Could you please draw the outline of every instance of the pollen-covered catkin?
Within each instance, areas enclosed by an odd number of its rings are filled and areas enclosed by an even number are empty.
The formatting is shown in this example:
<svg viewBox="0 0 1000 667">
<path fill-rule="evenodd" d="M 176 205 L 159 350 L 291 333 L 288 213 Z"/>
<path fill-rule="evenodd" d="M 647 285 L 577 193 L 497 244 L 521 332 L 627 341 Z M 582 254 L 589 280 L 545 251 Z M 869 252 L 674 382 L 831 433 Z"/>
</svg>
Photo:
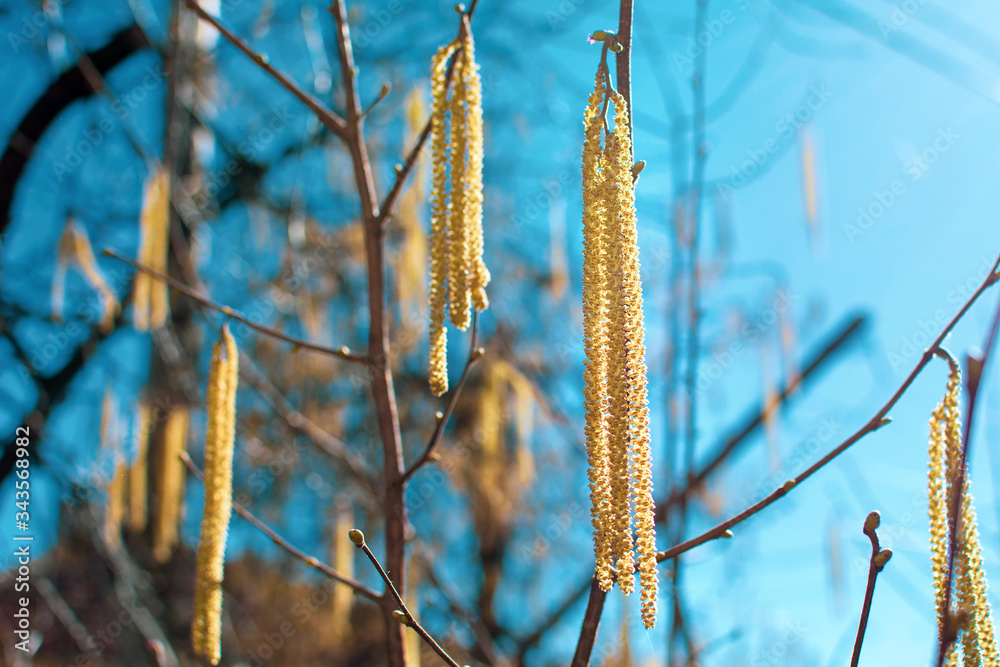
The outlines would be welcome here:
<svg viewBox="0 0 1000 667">
<path fill-rule="evenodd" d="M 462 69 L 467 107 L 467 135 L 468 156 L 466 168 L 467 184 L 464 200 L 466 225 L 468 226 L 470 271 L 470 284 L 472 304 L 479 313 L 488 308 L 489 304 L 486 289 L 491 277 L 483 258 L 484 247 L 483 228 L 483 182 L 482 178 L 484 151 L 484 140 L 481 79 L 478 65 L 475 61 L 475 46 L 471 32 L 467 32 L 463 47 L 463 65 Z"/>
<path fill-rule="evenodd" d="M 962 657 L 962 664 L 970 666 L 1000 665 L 987 590 L 988 586 L 984 569 L 976 515 L 967 475 L 961 493 L 961 502 L 957 525 L 949 521 L 949 512 L 961 471 L 962 447 L 962 429 L 960 411 L 961 376 L 957 363 L 951 362 L 952 366 L 945 397 L 933 412 L 930 425 L 930 457 L 928 486 L 933 580 L 935 585 L 935 596 L 939 634 L 942 630 L 946 611 L 944 605 L 947 576 L 947 554 L 950 530 L 957 530 L 954 575 L 957 608 L 970 611 L 960 642 L 952 646 L 948 661 L 956 663 Z"/>
<path fill-rule="evenodd" d="M 605 264 L 605 205 L 603 193 L 603 153 L 601 145 L 602 121 L 600 113 L 604 93 L 603 78 L 598 74 L 594 90 L 589 99 L 584 119 L 585 133 L 582 174 L 583 192 L 583 315 L 585 359 L 584 381 L 585 431 L 588 448 L 589 478 L 595 546 L 596 576 L 602 591 L 609 592 L 613 583 L 610 516 L 607 377 L 607 347 L 608 309 Z"/>
<path fill-rule="evenodd" d="M 609 591 L 615 578 L 624 594 L 634 590 L 634 573 L 638 568 L 642 590 L 642 617 L 647 629 L 655 623 L 657 587 L 654 516 L 642 300 L 628 108 L 622 96 L 605 86 L 606 72 L 599 71 L 584 117 L 585 134 L 583 154 L 583 220 L 584 234 L 583 297 L 585 362 L 584 379 L 585 429 L 587 441 L 597 580 L 602 590 Z M 615 106 L 614 131 L 606 134 L 603 113 L 606 96 Z"/>
<path fill-rule="evenodd" d="M 622 240 L 622 291 L 625 303 L 625 338 L 627 354 L 626 364 L 629 443 L 631 449 L 635 511 L 636 541 L 642 588 L 642 617 L 647 628 L 652 627 L 655 620 L 657 589 L 654 511 L 649 427 L 648 398 L 645 358 L 642 288 L 640 278 L 639 254 L 632 168 L 632 149 L 628 126 L 629 113 L 625 101 L 616 91 L 611 96 L 615 107 L 615 142 L 621 147 L 616 156 L 617 164 L 612 168 L 616 179 L 616 229 Z"/>
<path fill-rule="evenodd" d="M 213 348 L 206 400 L 208 412 L 204 468 L 205 506 L 201 527 L 201 535 L 196 562 L 195 603 L 192 637 L 193 651 L 207 659 L 215 666 L 221 658 L 221 638 L 222 582 L 224 574 L 224 555 L 232 506 L 232 468 L 235 427 L 235 405 L 238 374 L 238 350 L 227 325 L 223 327 L 222 336 Z"/>
<path fill-rule="evenodd" d="M 447 335 L 445 327 L 446 307 L 452 326 L 465 331 L 471 323 L 470 307 L 482 312 L 489 304 L 486 289 L 491 277 L 483 259 L 483 125 L 481 80 L 475 60 L 473 38 L 467 22 L 460 37 L 437 52 L 432 61 L 431 148 L 432 164 L 430 266 L 430 386 L 433 394 L 439 395 L 447 391 Z M 451 74 L 452 92 L 448 98 L 448 60 L 454 55 Z"/>
<path fill-rule="evenodd" d="M 431 145 L 432 167 L 429 306 L 430 310 L 430 387 L 433 395 L 441 395 L 448 390 L 447 359 L 447 331 L 445 327 L 445 312 L 447 304 L 448 244 L 447 234 L 449 211 L 449 198 L 446 190 L 448 151 L 448 106 L 446 82 L 446 64 L 458 45 L 452 43 L 438 50 L 432 61 L 431 84 L 432 91 L 431 114 Z"/>
<path fill-rule="evenodd" d="M 467 153 L 468 146 L 465 69 L 466 61 L 463 54 L 458 55 L 454 75 L 454 84 L 450 107 L 451 116 L 450 159 L 451 190 L 450 215 L 448 225 L 448 273 L 450 318 L 452 325 L 464 331 L 470 323 L 471 294 L 469 276 L 470 250 L 468 221 L 466 215 Z"/>
<path fill-rule="evenodd" d="M 169 248 L 169 173 L 161 168 L 150 176 L 145 188 L 140 219 L 140 241 L 139 260 L 151 268 L 163 273 L 167 271 L 167 256 Z M 133 326 L 139 330 L 155 329 L 163 326 L 169 314 L 167 285 L 144 272 L 140 272 L 136 275 L 133 293 Z"/>
</svg>

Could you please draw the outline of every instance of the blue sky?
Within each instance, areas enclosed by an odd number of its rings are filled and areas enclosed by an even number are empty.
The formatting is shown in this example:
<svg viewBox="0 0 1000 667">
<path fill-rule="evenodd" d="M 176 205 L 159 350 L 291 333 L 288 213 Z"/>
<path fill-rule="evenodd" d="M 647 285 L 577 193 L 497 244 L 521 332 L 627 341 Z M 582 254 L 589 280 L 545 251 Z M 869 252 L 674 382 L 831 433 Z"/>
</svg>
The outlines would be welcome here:
<svg viewBox="0 0 1000 667">
<path fill-rule="evenodd" d="M 781 416 L 776 474 L 763 436 L 709 485 L 724 494 L 726 513 L 761 482 L 800 472 L 790 462 L 812 461 L 868 421 L 915 365 L 929 334 L 951 318 L 1000 253 L 995 159 L 1000 133 L 1000 14 L 987 2 L 834 3 L 827 0 L 712 0 L 700 35 L 708 51 L 707 183 L 734 186 L 727 206 L 733 246 L 726 275 L 706 283 L 704 331 L 711 341 L 726 341 L 728 319 L 737 308 L 751 318 L 766 315 L 774 300 L 776 274 L 788 295 L 799 358 L 844 316 L 864 310 L 871 318 L 864 340 Z M 713 652 L 705 664 L 843 664 L 849 656 L 868 569 L 856 567 L 870 549 L 860 527 L 869 510 L 879 509 L 893 559 L 880 578 L 863 657 L 870 664 L 909 665 L 929 662 L 934 641 L 925 499 L 927 419 L 944 390 L 946 370 L 935 360 L 891 413 L 893 424 L 868 437 L 785 499 L 737 529 L 734 540 L 702 547 L 686 557 L 685 595 L 699 640 L 708 641 L 742 627 L 746 636 Z M 580 1 L 495 3 L 481 0 L 477 28 L 482 71 L 487 83 L 487 195 L 494 194 L 494 258 L 531 266 L 546 262 L 548 243 L 564 243 L 572 271 L 573 301 L 540 318 L 530 283 L 496 286 L 495 312 L 483 321 L 487 334 L 499 321 L 525 329 L 527 342 L 545 354 L 580 347 L 562 316 L 578 322 L 580 117 L 600 51 L 585 35 L 616 24 L 615 4 Z M 661 448 L 664 431 L 662 368 L 666 332 L 663 291 L 672 261 L 666 233 L 673 185 L 664 86 L 676 88 L 675 106 L 687 114 L 692 106 L 688 69 L 694 4 L 638 2 L 633 82 L 636 157 L 648 161 L 637 188 L 656 441 Z M 0 250 L 0 279 L 19 304 L 47 303 L 54 255 L 44 252 L 57 240 L 65 211 L 51 199 L 93 212 L 91 234 L 105 245 L 134 250 L 135 239 L 119 227 L 139 210 L 136 194 L 145 175 L 121 132 L 109 136 L 101 149 L 110 171 L 81 171 L 71 194 L 59 190 L 50 168 L 67 143 L 109 109 L 72 110 L 46 138 L 16 203 L 14 223 Z M 995 362 L 989 372 L 973 446 L 973 483 L 988 574 L 1000 569 L 994 445 L 1000 435 L 1000 370 Z M 704 395 L 698 426 L 700 454 L 760 397 L 763 361 L 758 348 L 741 356 Z M 16 121 L 63 64 L 64 51 L 50 39 L 46 50 L 36 36 L 25 52 L 0 43 L 0 80 L 6 84 L 9 111 L 0 116 L 0 136 L 5 144 Z M 275 94 L 273 86 L 226 51 L 235 72 L 219 117 L 248 136 L 266 114 L 249 114 L 250 102 Z M 127 4 L 76 0 L 63 6 L 64 21 L 81 46 L 88 49 L 132 16 Z M 345 204 L 315 172 L 288 169 L 268 183 L 279 198 L 291 182 L 309 183 L 311 214 L 333 220 Z M 403 2 L 429 21 L 410 75 L 421 76 L 434 43 L 449 39 L 454 29 L 449 2 Z M 957 356 L 980 344 L 1000 293 L 985 294 L 945 343 Z M 162 89 L 157 88 L 126 119 L 159 151 Z M 811 235 L 805 213 L 802 159 L 803 135 L 814 145 L 819 232 Z M 92 450 L 72 447 L 73 434 L 94 418 L 83 398 L 54 434 L 84 465 Z M 108 80 L 119 92 L 131 91 L 155 59 L 147 53 L 122 66 Z M 578 415 L 579 357 L 548 388 Z M 258 41 L 286 58 L 301 79 L 310 68 L 299 43 L 277 50 L 285 35 L 274 29 Z M 636 654 L 664 659 L 664 621 L 652 633 L 632 632 Z M 577 633 L 578 610 L 541 653 L 555 661 L 566 655 Z M 148 341 L 121 331 L 107 350 L 137 360 L 148 354 Z M 721 209 L 705 198 L 706 260 L 715 250 Z M 3 33 L 18 30 L 34 5 L 16 2 L 2 18 Z M 236 209 L 214 229 L 215 244 L 244 226 L 246 214 Z M 372 51 L 389 50 L 405 34 L 393 21 L 373 39 Z M 621 605 L 612 595 L 599 647 L 612 640 Z M 101 392 L 107 377 L 98 367 L 81 381 L 80 394 Z M 219 280 L 217 298 L 246 305 L 248 294 Z M 288 138 L 307 129 L 307 115 L 292 102 Z M 831 544 L 839 551 L 843 577 L 839 594 L 831 584 Z M 556 562 L 550 604 L 577 583 L 575 573 L 560 586 Z M 531 26 L 538 42 L 510 48 L 520 25 Z M 247 26 L 254 9 L 244 5 L 225 15 L 234 25 Z M 589 555 L 585 520 L 573 529 L 576 552 Z M 266 273 L 265 257 L 240 248 L 243 263 Z M 691 534 L 722 519 L 697 512 L 688 529 Z M 19 258 L 36 253 L 48 263 L 23 274 Z M 126 396 L 145 378 L 139 373 L 115 380 Z M 21 420 L 16 399 L 0 420 L 5 428 Z M 555 183 L 561 184 L 555 208 L 537 196 Z M 46 324 L 20 334 L 37 343 L 51 332 Z M 510 233 L 500 215 L 517 216 L 528 226 Z M 552 233 L 552 218 L 563 218 L 562 235 Z M 264 549 L 264 541 L 248 535 L 245 544 Z M 303 489 L 301 503 L 323 503 Z M 365 78 L 366 92 L 379 90 L 378 81 Z M 735 79 L 739 96 L 722 97 Z M 637 600 L 627 601 L 636 626 Z M 150 19 L 151 31 L 160 35 L 161 22 Z M 580 453 L 560 449 L 579 465 Z M 719 350 L 708 344 L 703 363 Z"/>
</svg>

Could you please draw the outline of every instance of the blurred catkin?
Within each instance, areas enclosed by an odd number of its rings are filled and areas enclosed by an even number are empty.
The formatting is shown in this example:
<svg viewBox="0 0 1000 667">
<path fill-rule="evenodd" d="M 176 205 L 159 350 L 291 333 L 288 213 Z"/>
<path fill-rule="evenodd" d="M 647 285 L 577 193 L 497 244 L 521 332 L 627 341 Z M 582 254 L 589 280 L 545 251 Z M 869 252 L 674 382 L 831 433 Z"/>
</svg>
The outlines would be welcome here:
<svg viewBox="0 0 1000 667">
<path fill-rule="evenodd" d="M 583 154 L 583 216 L 584 238 L 583 285 L 586 432 L 589 462 L 597 580 L 604 591 L 609 590 L 615 578 L 624 594 L 633 591 L 637 558 L 642 590 L 642 617 L 647 629 L 655 623 L 657 586 L 648 407 L 642 300 L 628 108 L 622 96 L 607 88 L 603 71 L 599 71 L 584 117 L 585 135 Z M 605 96 L 615 106 L 614 132 L 604 132 L 603 150 L 601 144 Z"/>
<path fill-rule="evenodd" d="M 928 487 L 932 567 L 939 635 L 944 629 L 948 549 L 950 531 L 956 531 L 954 573 L 957 609 L 969 611 L 959 642 L 952 646 L 948 662 L 958 662 L 960 645 L 963 666 L 1000 665 L 987 591 L 988 586 L 984 569 L 976 515 L 967 474 L 964 478 L 957 526 L 950 520 L 949 513 L 962 471 L 962 429 L 960 411 L 961 375 L 957 364 L 950 362 L 952 366 L 945 396 L 932 414 L 930 425 Z M 949 615 L 953 618 L 957 610 L 950 610 Z"/>
<path fill-rule="evenodd" d="M 192 640 L 194 652 L 217 665 L 221 656 L 221 640 L 222 583 L 224 572 L 224 555 L 232 506 L 232 471 L 238 368 L 238 350 L 227 324 L 213 349 L 206 399 L 208 415 L 204 468 L 205 504 L 201 527 L 201 535 L 196 561 L 195 600 Z"/>
<path fill-rule="evenodd" d="M 128 475 L 129 485 L 129 519 L 128 524 L 130 531 L 137 533 L 146 528 L 148 515 L 147 509 L 148 483 L 148 443 L 150 424 L 150 413 L 148 403 L 144 400 L 140 400 L 137 407 L 135 433 L 135 457 L 129 469 Z"/>
<path fill-rule="evenodd" d="M 140 220 L 140 241 L 139 260 L 151 268 L 165 274 L 167 270 L 167 257 L 169 246 L 169 175 L 165 169 L 160 168 L 150 176 L 145 188 Z M 140 272 L 136 275 L 133 293 L 133 325 L 138 330 L 156 329 L 164 325 L 169 313 L 167 285 L 144 272 Z"/>
<path fill-rule="evenodd" d="M 447 335 L 445 327 L 445 311 L 446 305 L 453 326 L 464 331 L 471 324 L 470 307 L 482 312 L 490 305 L 485 290 L 491 276 L 483 260 L 483 125 L 481 80 L 475 60 L 473 37 L 467 23 L 460 37 L 437 52 L 432 60 L 431 81 L 431 157 L 432 161 L 430 265 L 430 387 L 435 396 L 447 392 Z M 451 95 L 449 99 L 447 63 L 454 54 Z"/>
<path fill-rule="evenodd" d="M 153 549 L 154 557 L 160 564 L 168 560 L 178 539 L 178 529 L 184 492 L 185 469 L 180 457 L 186 446 L 189 418 L 187 407 L 175 407 L 167 415 L 163 430 L 161 454 L 157 468 L 156 484 L 158 500 L 153 523 Z"/>
</svg>

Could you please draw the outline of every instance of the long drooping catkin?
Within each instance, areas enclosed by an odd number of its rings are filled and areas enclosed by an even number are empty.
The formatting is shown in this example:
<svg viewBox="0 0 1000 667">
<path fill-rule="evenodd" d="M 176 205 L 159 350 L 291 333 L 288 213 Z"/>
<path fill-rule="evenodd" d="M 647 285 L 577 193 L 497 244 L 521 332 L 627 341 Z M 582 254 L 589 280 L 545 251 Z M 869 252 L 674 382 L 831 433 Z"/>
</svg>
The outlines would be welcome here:
<svg viewBox="0 0 1000 667">
<path fill-rule="evenodd" d="M 139 260 L 148 266 L 162 273 L 167 273 L 167 256 L 169 248 L 169 175 L 165 169 L 160 168 L 151 176 L 146 185 L 140 219 L 140 241 Z M 169 313 L 167 285 L 140 271 L 136 276 L 133 291 L 133 326 L 139 330 L 155 329 L 164 325 Z"/>
<path fill-rule="evenodd" d="M 613 584 L 610 518 L 607 376 L 607 344 L 608 311 L 605 263 L 605 208 L 604 183 L 602 175 L 603 153 L 601 146 L 602 120 L 600 114 L 604 91 L 600 73 L 584 116 L 585 138 L 583 153 L 583 231 L 584 247 L 583 270 L 583 311 L 585 355 L 584 392 L 586 418 L 585 431 L 588 447 L 589 475 L 595 543 L 596 574 L 602 590 L 609 591 Z"/>
<path fill-rule="evenodd" d="M 464 198 L 464 210 L 465 223 L 468 228 L 470 287 L 473 307 L 480 312 L 488 308 L 489 302 L 486 291 L 491 276 L 484 262 L 483 213 L 483 182 L 482 178 L 484 151 L 484 141 L 481 82 L 478 65 L 475 61 L 474 41 L 470 30 L 465 36 L 462 55 L 463 61 L 462 73 L 467 105 L 467 135 L 468 157 L 466 168 L 467 183 Z"/>
<path fill-rule="evenodd" d="M 430 383 L 433 394 L 439 395 L 447 391 L 447 338 L 444 320 L 447 305 L 452 325 L 461 330 L 467 329 L 471 321 L 470 307 L 482 312 L 489 304 L 485 289 L 491 277 L 483 259 L 483 128 L 481 80 L 475 58 L 472 34 L 467 23 L 459 39 L 438 50 L 432 61 L 431 83 L 432 93 L 431 116 L 432 202 L 430 281 Z M 452 94 L 449 100 L 447 81 L 447 61 L 454 53 Z"/>
<path fill-rule="evenodd" d="M 224 555 L 232 504 L 232 468 L 235 427 L 235 405 L 238 374 L 238 351 L 228 326 L 224 326 L 220 340 L 214 345 L 206 398 L 208 414 L 204 464 L 205 506 L 201 527 L 201 535 L 196 562 L 195 603 L 192 638 L 194 652 L 208 659 L 213 665 L 218 663 L 221 656 L 221 637 L 222 583 L 224 572 Z"/>
<path fill-rule="evenodd" d="M 611 96 L 615 107 L 615 142 L 619 147 L 612 171 L 617 182 L 616 193 L 617 212 L 615 227 L 622 240 L 622 293 L 624 300 L 627 359 L 626 375 L 628 379 L 627 394 L 629 439 L 632 461 L 637 547 L 642 588 L 642 615 L 647 628 L 652 626 L 655 618 L 657 590 L 654 512 L 655 506 L 652 494 L 652 478 L 644 336 L 643 305 L 632 167 L 632 146 L 628 127 L 629 116 L 625 101 L 616 91 Z"/>
<path fill-rule="evenodd" d="M 947 554 L 950 531 L 958 531 L 955 543 L 955 590 L 957 607 L 969 612 L 960 643 L 965 665 L 1000 665 L 990 607 L 987 597 L 987 584 L 978 532 L 977 521 L 967 476 L 963 485 L 958 523 L 950 521 L 949 512 L 961 473 L 962 445 L 962 431 L 960 409 L 961 376 L 957 364 L 952 363 L 946 395 L 933 412 L 930 424 L 928 487 L 932 567 L 939 634 L 943 629 L 946 610 L 944 605 L 947 579 Z M 958 644 L 951 648 L 949 660 L 958 661 Z"/>
<path fill-rule="evenodd" d="M 470 323 L 471 292 L 469 278 L 470 242 L 466 214 L 467 153 L 468 147 L 466 96 L 467 89 L 464 78 L 466 60 L 461 54 L 457 59 L 454 75 L 455 85 L 450 102 L 451 120 L 450 170 L 451 182 L 450 216 L 448 224 L 449 258 L 448 274 L 450 318 L 452 325 L 464 331 Z"/>
<path fill-rule="evenodd" d="M 642 588 L 642 616 L 647 629 L 655 623 L 657 586 L 654 518 L 643 317 L 628 111 L 624 100 L 616 91 L 605 88 L 603 72 L 599 72 L 586 110 L 583 161 L 584 248 L 583 283 L 586 430 L 595 545 L 596 577 L 603 591 L 609 590 L 615 578 L 626 595 L 634 589 L 636 550 Z M 606 134 L 602 150 L 603 104 L 606 96 L 615 108 L 615 131 Z"/>
<path fill-rule="evenodd" d="M 430 313 L 430 386 L 433 395 L 440 395 L 448 390 L 447 362 L 447 331 L 445 325 L 445 313 L 448 296 L 448 241 L 447 234 L 449 211 L 449 201 L 446 189 L 448 152 L 448 109 L 446 79 L 446 63 L 458 46 L 453 43 L 438 50 L 432 61 L 431 84 L 432 91 L 431 114 L 432 129 L 431 134 L 432 173 L 429 307 Z"/>
</svg>

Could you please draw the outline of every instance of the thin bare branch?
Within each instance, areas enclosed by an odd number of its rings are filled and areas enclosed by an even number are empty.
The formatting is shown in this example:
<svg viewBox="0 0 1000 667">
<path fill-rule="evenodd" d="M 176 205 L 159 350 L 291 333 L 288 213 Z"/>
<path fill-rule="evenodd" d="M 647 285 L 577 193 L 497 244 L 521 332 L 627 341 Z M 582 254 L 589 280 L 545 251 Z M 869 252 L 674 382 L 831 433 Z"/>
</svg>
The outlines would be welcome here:
<svg viewBox="0 0 1000 667">
<path fill-rule="evenodd" d="M 303 552 L 290 544 L 239 503 L 233 501 L 233 508 L 237 513 L 271 538 L 275 545 L 281 548 L 306 565 L 319 571 L 332 580 L 350 587 L 358 594 L 373 601 L 378 602 L 382 598 L 379 594 L 357 581 L 339 573 L 329 566 L 316 558 Z M 186 452 L 181 452 L 180 457 L 192 474 L 201 481 L 205 481 L 201 471 Z"/>
<path fill-rule="evenodd" d="M 346 141 L 347 137 L 347 129 L 344 119 L 318 101 L 315 97 L 306 92 L 282 73 L 270 65 L 266 57 L 254 51 L 245 42 L 230 31 L 206 11 L 194 0 L 186 0 L 187 7 L 197 14 L 199 18 L 210 24 L 232 44 L 269 75 L 310 109 L 324 125 L 330 129 L 336 136 Z"/>
<path fill-rule="evenodd" d="M 407 606 L 386 572 L 368 546 L 361 531 L 355 529 L 351 531 L 351 539 L 359 549 L 363 550 L 384 581 L 388 589 L 398 605 L 398 610 L 406 617 L 397 621 L 410 627 L 451 667 L 460 667 L 457 663 L 419 623 Z"/>
<path fill-rule="evenodd" d="M 436 415 L 435 426 L 431 436 L 422 454 L 405 472 L 403 476 L 403 482 L 407 480 L 429 461 L 436 448 L 441 442 L 445 426 L 456 406 L 459 398 L 469 376 L 472 366 L 481 356 L 483 352 L 482 348 L 477 347 L 478 312 L 473 309 L 473 315 L 471 329 L 470 351 L 463 372 L 457 385 L 451 393 L 444 411 Z"/>
<path fill-rule="evenodd" d="M 335 349 L 288 336 L 282 332 L 267 326 L 258 324 L 229 307 L 217 303 L 177 280 L 155 270 L 141 262 L 126 257 L 110 249 L 104 249 L 103 254 L 122 261 L 168 285 L 172 288 L 206 307 L 213 309 L 261 333 L 289 343 L 296 349 L 301 349 L 337 357 L 355 363 L 367 363 L 366 357 L 353 354 L 345 347 Z"/>
<path fill-rule="evenodd" d="M 951 528 L 949 532 L 948 559 L 947 575 L 945 581 L 944 620 L 943 627 L 948 628 L 953 626 L 950 622 L 952 587 L 957 546 L 959 520 L 968 474 L 967 465 L 972 426 L 983 373 L 991 355 L 1000 327 L 1000 303 L 998 303 L 992 325 L 987 335 L 981 356 L 977 357 L 970 354 L 967 358 L 966 384 L 968 393 L 968 406 L 967 415 L 964 425 L 961 459 L 957 478 L 952 486 L 952 497 L 950 501 L 948 524 Z M 943 665 L 949 646 L 957 638 L 951 633 L 941 632 L 937 662 L 938 667 Z M 999 278 L 996 265 L 991 277 L 995 281 Z"/>
<path fill-rule="evenodd" d="M 915 367 L 896 391 L 874 417 L 857 431 L 798 476 L 788 481 L 759 502 L 702 534 L 656 555 L 657 559 L 661 562 L 698 546 L 708 541 L 724 536 L 726 531 L 769 506 L 818 471 L 864 436 L 877 430 L 891 421 L 887 415 L 934 356 L 944 339 L 984 291 L 1000 280 L 1000 257 L 997 258 L 992 271 L 925 351 Z"/>
<path fill-rule="evenodd" d="M 858 663 L 872 603 L 877 576 L 891 557 L 892 553 L 890 549 L 881 550 L 876 530 L 880 523 L 880 514 L 876 511 L 872 511 L 866 519 L 863 529 L 864 534 L 869 537 L 872 545 L 872 550 L 865 596 L 850 667 L 858 667 Z"/>
</svg>

